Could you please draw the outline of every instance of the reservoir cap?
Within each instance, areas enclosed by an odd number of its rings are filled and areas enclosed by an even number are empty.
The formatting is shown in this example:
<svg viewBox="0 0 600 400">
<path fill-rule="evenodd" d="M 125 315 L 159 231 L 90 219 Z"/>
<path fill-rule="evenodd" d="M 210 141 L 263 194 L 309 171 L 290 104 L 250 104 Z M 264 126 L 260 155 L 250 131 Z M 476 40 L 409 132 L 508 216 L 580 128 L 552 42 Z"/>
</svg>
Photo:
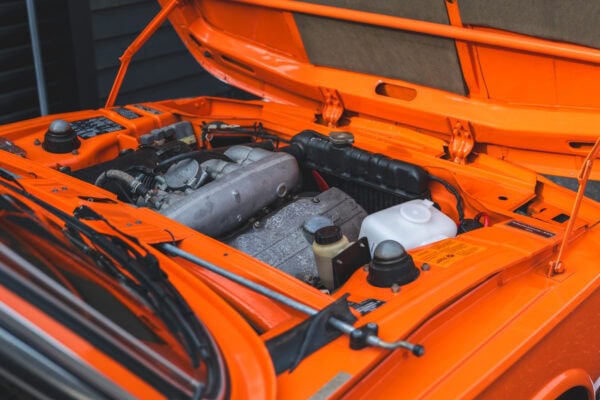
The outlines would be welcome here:
<svg viewBox="0 0 600 400">
<path fill-rule="evenodd" d="M 428 222 L 431 218 L 432 214 L 430 208 L 433 203 L 429 202 L 431 205 L 428 204 L 426 199 L 421 203 L 411 203 L 403 204 L 400 210 L 401 216 L 406 220 L 410 222 L 420 224 L 424 224 Z"/>
<path fill-rule="evenodd" d="M 407 284 L 417 279 L 420 273 L 419 269 L 417 269 L 411 256 L 405 250 L 401 244 L 392 240 L 386 240 L 379 243 L 375 249 L 372 260 L 369 266 L 369 273 L 367 279 L 368 283 L 377 287 L 390 287 L 395 284 L 402 285 Z"/>
<path fill-rule="evenodd" d="M 77 135 L 69 122 L 60 119 L 52 121 L 47 130 L 44 136 L 44 141 L 42 144 L 43 149 L 51 153 L 62 154 L 71 152 L 80 147 L 81 143 Z"/>
<path fill-rule="evenodd" d="M 342 233 L 340 227 L 334 225 L 328 226 L 318 229 L 315 233 L 315 242 L 320 245 L 332 244 L 342 239 Z"/>
</svg>

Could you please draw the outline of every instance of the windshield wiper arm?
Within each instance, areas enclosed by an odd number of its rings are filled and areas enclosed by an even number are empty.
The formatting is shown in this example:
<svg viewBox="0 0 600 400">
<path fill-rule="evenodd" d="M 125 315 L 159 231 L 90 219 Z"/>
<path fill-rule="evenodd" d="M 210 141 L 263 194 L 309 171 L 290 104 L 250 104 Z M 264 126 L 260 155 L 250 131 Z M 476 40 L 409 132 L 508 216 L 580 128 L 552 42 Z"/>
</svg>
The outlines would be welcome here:
<svg viewBox="0 0 600 400">
<path fill-rule="evenodd" d="M 22 185 L 18 180 L 19 176 L 3 168 L 0 168 L 0 177 L 15 184 L 16 185 L 24 192 L 26 192 L 25 188 Z"/>
<path fill-rule="evenodd" d="M 210 353 L 205 350 L 208 334 L 203 328 L 192 311 L 177 290 L 169 281 L 167 276 L 161 269 L 155 256 L 149 252 L 135 239 L 136 245 L 145 251 L 144 256 L 135 248 L 119 237 L 104 234 L 97 231 L 73 216 L 57 208 L 27 191 L 18 180 L 19 177 L 6 169 L 0 168 L 0 178 L 15 184 L 16 187 L 0 180 L 1 185 L 21 195 L 44 209 L 65 223 L 65 229 L 72 234 L 76 233 L 85 237 L 107 256 L 111 258 L 138 282 L 139 291 L 163 321 L 169 330 L 173 331 L 189 355 L 194 368 L 198 367 L 200 358 L 204 358 Z M 102 217 L 84 205 L 87 217 L 89 213 L 104 221 L 113 229 L 117 230 Z"/>
<path fill-rule="evenodd" d="M 69 229 L 74 230 L 83 235 L 106 254 L 113 259 L 139 283 L 134 287 L 153 308 L 171 331 L 179 335 L 186 350 L 190 356 L 193 366 L 197 367 L 199 363 L 199 357 L 202 357 L 203 341 L 199 335 L 200 325 L 193 312 L 162 270 L 156 257 L 141 245 L 138 240 L 126 235 L 115 227 L 106 219 L 87 206 L 79 206 L 74 213 L 74 219 L 77 223 L 66 223 Z M 145 254 L 143 254 L 121 237 L 100 233 L 80 221 L 79 218 L 102 221 L 119 234 L 126 237 L 143 250 Z"/>
</svg>

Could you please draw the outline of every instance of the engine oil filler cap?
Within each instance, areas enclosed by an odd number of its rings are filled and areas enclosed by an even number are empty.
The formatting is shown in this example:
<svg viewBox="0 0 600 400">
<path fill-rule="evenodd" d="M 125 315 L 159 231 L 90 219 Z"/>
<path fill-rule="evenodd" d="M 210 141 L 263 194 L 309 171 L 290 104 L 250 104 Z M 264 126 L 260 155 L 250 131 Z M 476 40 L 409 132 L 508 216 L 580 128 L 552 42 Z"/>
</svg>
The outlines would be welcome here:
<svg viewBox="0 0 600 400">
<path fill-rule="evenodd" d="M 42 146 L 44 150 L 51 153 L 62 154 L 71 152 L 80 147 L 81 143 L 76 133 L 73 129 L 70 123 L 64 120 L 58 119 L 50 123 L 47 131 L 44 136 L 44 140 Z"/>
<path fill-rule="evenodd" d="M 400 210 L 401 216 L 406 220 L 413 223 L 420 224 L 424 224 L 430 221 L 432 214 L 430 210 L 434 203 L 428 200 L 424 200 L 419 203 L 411 203 L 403 204 Z"/>
<path fill-rule="evenodd" d="M 388 288 L 395 284 L 400 285 L 405 285 L 417 279 L 420 273 L 419 269 L 415 265 L 413 260 L 401 244 L 393 240 L 386 240 L 379 243 L 376 247 L 371 261 L 369 267 L 369 272 L 367 278 L 367 282 L 372 285 L 378 287 Z"/>
</svg>

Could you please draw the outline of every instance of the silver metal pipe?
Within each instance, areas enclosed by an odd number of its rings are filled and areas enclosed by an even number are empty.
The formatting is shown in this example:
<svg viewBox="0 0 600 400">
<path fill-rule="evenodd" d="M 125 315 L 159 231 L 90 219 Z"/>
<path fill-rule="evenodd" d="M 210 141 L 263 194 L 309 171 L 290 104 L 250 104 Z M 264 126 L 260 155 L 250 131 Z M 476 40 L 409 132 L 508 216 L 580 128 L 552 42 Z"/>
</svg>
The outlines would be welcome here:
<svg viewBox="0 0 600 400">
<path fill-rule="evenodd" d="M 48 114 L 48 108 L 46 88 L 43 70 L 43 65 L 38 31 L 36 14 L 34 0 L 26 0 L 27 11 L 30 35 L 34 66 L 40 113 L 42 116 Z"/>
<path fill-rule="evenodd" d="M 178 256 L 217 274 L 225 277 L 243 286 L 310 316 L 317 314 L 318 310 L 297 301 L 283 294 L 268 288 L 234 273 L 233 273 L 183 250 L 169 243 L 164 243 L 157 246 L 161 249 L 169 254 Z M 366 343 L 372 346 L 390 350 L 401 348 L 409 350 L 416 356 L 421 356 L 425 353 L 423 346 L 405 341 L 387 342 L 375 335 L 369 335 L 366 339 Z M 335 317 L 330 317 L 328 323 L 333 327 L 346 334 L 351 335 L 357 328 Z"/>
<path fill-rule="evenodd" d="M 185 251 L 169 243 L 159 244 L 158 247 L 170 254 L 178 256 L 217 274 L 225 277 L 241 285 L 303 313 L 311 316 L 317 314 L 318 310 L 299 302 L 280 293 L 220 267 Z"/>
</svg>

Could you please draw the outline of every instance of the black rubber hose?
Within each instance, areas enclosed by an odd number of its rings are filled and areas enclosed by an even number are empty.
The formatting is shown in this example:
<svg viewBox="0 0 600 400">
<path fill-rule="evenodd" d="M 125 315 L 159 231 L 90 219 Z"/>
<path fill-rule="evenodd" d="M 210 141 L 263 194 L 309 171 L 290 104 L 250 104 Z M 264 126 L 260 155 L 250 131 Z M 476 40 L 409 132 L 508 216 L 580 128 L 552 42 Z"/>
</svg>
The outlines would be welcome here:
<svg viewBox="0 0 600 400">
<path fill-rule="evenodd" d="M 456 199 L 456 208 L 458 213 L 459 221 L 461 225 L 464 220 L 464 211 L 463 200 L 460 194 L 455 187 L 448 182 L 436 176 L 430 174 L 429 176 L 430 180 L 437 182 L 444 186 Z"/>
<path fill-rule="evenodd" d="M 106 182 L 111 179 L 119 181 L 125 184 L 128 188 L 131 193 L 141 196 L 145 196 L 149 190 L 143 183 L 134 177 L 123 171 L 111 169 L 104 172 L 96 179 L 95 184 L 96 186 L 103 187 Z"/>
</svg>

